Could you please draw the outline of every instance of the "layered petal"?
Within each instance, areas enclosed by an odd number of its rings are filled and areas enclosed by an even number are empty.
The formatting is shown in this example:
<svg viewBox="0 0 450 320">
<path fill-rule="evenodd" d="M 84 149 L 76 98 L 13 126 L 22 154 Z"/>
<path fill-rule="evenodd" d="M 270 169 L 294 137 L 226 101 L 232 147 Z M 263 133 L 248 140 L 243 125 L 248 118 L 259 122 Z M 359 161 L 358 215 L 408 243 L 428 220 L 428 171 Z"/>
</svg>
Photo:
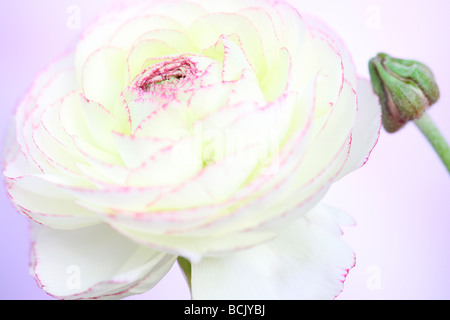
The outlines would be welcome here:
<svg viewBox="0 0 450 320">
<path fill-rule="evenodd" d="M 117 105 L 120 101 L 120 93 L 129 81 L 129 76 L 126 63 L 126 51 L 115 47 L 104 47 L 92 53 L 85 62 L 82 73 L 82 86 L 83 92 L 87 99 L 101 104 L 111 112 L 114 112 Z"/>
<path fill-rule="evenodd" d="M 204 300 L 231 300 L 304 299 L 334 299 L 342 290 L 344 281 L 349 270 L 353 267 L 355 260 L 353 251 L 340 239 L 341 233 L 339 226 L 352 221 L 345 214 L 333 208 L 322 206 L 318 206 L 305 216 L 280 231 L 279 235 L 276 239 L 251 249 L 245 250 L 232 255 L 218 258 L 205 258 L 201 262 L 192 264 L 192 277 L 191 282 L 193 299 Z"/>
<path fill-rule="evenodd" d="M 367 161 L 378 140 L 380 132 L 382 120 L 381 111 L 378 99 L 374 92 L 370 83 L 366 80 L 360 80 L 358 83 L 358 111 L 356 123 L 352 131 L 352 139 L 349 157 L 340 175 L 342 177 L 354 170 L 355 170 L 363 166 Z"/>
<path fill-rule="evenodd" d="M 32 253 L 30 271 L 37 281 L 38 285 L 50 295 L 62 299 L 119 299 L 127 296 L 141 293 L 151 289 L 170 269 L 177 258 L 171 255 L 140 246 L 121 236 L 103 223 L 95 226 L 72 231 L 58 231 L 37 225 L 33 225 L 32 232 Z"/>
</svg>

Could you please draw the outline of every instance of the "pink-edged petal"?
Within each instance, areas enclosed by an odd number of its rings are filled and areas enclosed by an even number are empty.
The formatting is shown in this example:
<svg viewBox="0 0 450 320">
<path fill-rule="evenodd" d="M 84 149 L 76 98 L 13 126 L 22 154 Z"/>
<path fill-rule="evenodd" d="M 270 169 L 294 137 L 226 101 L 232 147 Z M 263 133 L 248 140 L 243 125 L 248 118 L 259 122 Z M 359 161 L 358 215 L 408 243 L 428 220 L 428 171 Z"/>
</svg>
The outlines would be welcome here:
<svg viewBox="0 0 450 320">
<path fill-rule="evenodd" d="M 22 127 L 23 123 L 27 121 L 30 116 L 37 107 L 36 101 L 40 98 L 43 102 L 45 97 L 46 102 L 53 103 L 61 98 L 61 94 L 74 90 L 74 82 L 71 76 L 73 73 L 73 55 L 69 54 L 57 59 L 57 60 L 52 63 L 36 77 L 36 78 L 27 94 L 16 109 L 15 120 L 17 126 Z M 42 93 L 43 90 L 48 91 L 49 88 L 55 88 L 44 95 Z M 21 137 L 20 130 L 16 133 L 19 140 Z"/>
<path fill-rule="evenodd" d="M 367 162 L 372 151 L 378 141 L 382 122 L 381 117 L 381 109 L 378 98 L 375 94 L 369 81 L 365 80 L 360 80 L 358 84 L 358 110 L 356 122 L 352 132 L 352 137 L 350 153 L 346 164 L 340 176 L 341 177 L 363 166 Z"/>
<path fill-rule="evenodd" d="M 20 150 L 19 146 L 13 140 L 5 143 L 5 150 L 3 168 L 3 174 L 6 179 L 14 179 L 26 175 L 30 175 L 42 173 L 41 172 L 38 167 L 36 167 L 33 163 L 28 161 L 24 155 Z"/>
<path fill-rule="evenodd" d="M 357 94 L 355 90 L 349 83 L 345 82 L 341 93 L 335 105 L 326 117 L 316 118 L 315 124 L 313 129 L 315 137 L 307 152 L 303 163 L 296 175 L 298 179 L 298 183 L 301 184 L 312 180 L 329 167 L 331 162 L 335 159 L 337 154 L 340 153 L 343 147 L 349 144 L 349 137 L 355 121 L 357 113 Z M 341 160 L 342 165 L 346 160 L 345 158 Z"/>
<path fill-rule="evenodd" d="M 98 148 L 113 154 L 117 152 L 117 150 L 113 139 L 112 132 L 121 130 L 119 125 L 111 112 L 99 103 L 81 98 L 81 104 L 86 124 L 92 137 L 96 141 Z"/>
<path fill-rule="evenodd" d="M 141 36 L 136 42 L 138 43 L 142 41 L 149 40 L 161 41 L 171 48 L 176 48 L 181 49 L 184 53 L 188 53 L 192 54 L 197 53 L 199 49 L 192 43 L 192 41 L 184 31 L 182 30 L 165 29 L 159 28 L 160 29 L 150 31 Z"/>
<path fill-rule="evenodd" d="M 146 2 L 134 3 L 132 6 L 131 4 L 120 1 L 110 7 L 107 11 L 102 14 L 82 33 L 81 38 L 77 45 L 75 52 L 75 67 L 78 79 L 81 83 L 82 74 L 82 70 L 85 62 L 90 55 L 101 48 L 108 47 L 110 40 L 120 26 L 130 19 L 138 17 L 147 11 L 150 6 L 154 6 L 154 4 Z"/>
<path fill-rule="evenodd" d="M 61 111 L 61 106 L 64 100 L 65 99 L 61 99 L 61 101 L 50 106 L 46 107 L 41 117 L 41 124 L 46 133 L 58 144 L 63 147 L 65 151 L 73 155 L 74 158 L 78 158 L 80 160 L 80 155 L 73 144 L 73 140 L 64 127 L 63 127 L 60 115 Z"/>
<path fill-rule="evenodd" d="M 301 58 L 302 50 L 305 43 L 307 29 L 301 16 L 296 9 L 285 1 L 278 1 L 274 3 L 274 8 L 272 7 L 270 11 L 271 12 L 272 20 L 278 28 L 278 38 L 281 47 L 285 47 L 297 62 Z M 308 57 L 311 57 L 310 53 Z"/>
<path fill-rule="evenodd" d="M 60 74 L 65 73 L 73 73 L 74 58 L 74 54 L 72 52 L 68 52 L 51 63 L 43 70 L 37 75 L 35 80 L 33 84 L 28 93 L 29 96 L 36 98 L 43 92 L 41 91 L 51 85 L 51 82 L 55 82 L 55 78 Z"/>
<path fill-rule="evenodd" d="M 162 195 L 160 199 L 152 204 L 151 209 L 153 211 L 160 209 L 161 210 L 168 208 L 179 210 L 189 208 L 207 206 L 225 202 L 230 199 L 245 182 L 258 164 L 258 151 L 255 147 L 251 147 L 229 156 L 215 163 L 208 166 L 186 181 L 168 192 Z M 221 181 L 221 183 L 216 182 Z"/>
<path fill-rule="evenodd" d="M 197 237 L 178 235 L 172 235 L 168 233 L 162 234 L 152 234 L 148 233 L 149 228 L 161 229 L 168 226 L 171 227 L 174 222 L 166 215 L 165 221 L 160 220 L 152 221 L 152 216 L 148 216 L 145 222 L 148 226 L 136 224 L 135 228 L 129 228 L 118 221 L 114 221 L 114 219 L 108 220 L 108 223 L 120 233 L 129 238 L 145 246 L 149 247 L 176 255 L 185 257 L 193 262 L 199 262 L 203 256 L 210 255 L 220 255 L 245 249 L 269 241 L 277 235 L 272 231 L 266 231 L 249 233 L 243 232 L 225 236 L 205 236 Z M 141 227 L 144 231 L 138 230 Z"/>
<path fill-rule="evenodd" d="M 66 230 L 70 230 L 95 224 L 100 221 L 100 217 L 96 216 L 93 212 L 84 208 L 77 204 L 75 199 L 58 188 L 51 183 L 38 176 L 27 176 L 19 178 L 13 179 L 8 179 L 8 194 L 13 204 L 19 212 L 26 216 L 37 223 L 57 229 Z"/>
<path fill-rule="evenodd" d="M 170 17 L 179 24 L 185 28 L 187 28 L 196 20 L 207 13 L 201 4 L 193 3 L 196 1 L 173 0 L 175 1 L 169 1 L 151 2 L 149 6 L 149 10 L 146 12 L 150 12 L 153 14 L 163 16 Z M 161 25 L 158 29 L 162 29 Z"/>
<path fill-rule="evenodd" d="M 195 0 L 191 0 L 191 2 L 197 3 L 208 12 L 231 12 L 233 13 L 242 9 L 249 7 L 255 7 L 263 5 L 265 3 L 258 0 L 244 0 L 246 1 L 238 0 L 230 0 L 225 2 L 221 1 L 209 1 Z"/>
<path fill-rule="evenodd" d="M 182 30 L 183 28 L 177 21 L 173 19 L 169 16 L 163 16 L 152 14 L 139 17 L 135 17 L 127 21 L 118 28 L 112 37 L 110 41 L 110 46 L 124 49 L 128 51 L 132 46 L 135 40 L 139 38 L 146 33 L 153 30 L 164 29 Z"/>
<path fill-rule="evenodd" d="M 32 226 L 32 246 L 30 271 L 37 281 L 38 285 L 50 295 L 60 299 L 118 299 L 128 296 L 142 293 L 150 289 L 169 271 L 176 259 L 174 256 L 145 247 L 139 245 L 121 236 L 103 223 L 92 227 L 69 231 L 59 231 L 36 225 Z"/>
<path fill-rule="evenodd" d="M 241 42 L 240 44 L 244 52 L 246 52 L 248 60 L 254 69 L 258 77 L 263 77 L 267 71 L 267 64 L 264 58 L 264 54 L 260 38 L 260 34 L 253 24 L 245 17 L 238 14 L 226 13 L 215 13 L 203 17 L 193 23 L 188 31 L 189 35 L 197 46 L 202 49 L 208 48 L 214 45 L 219 38 L 223 35 L 229 36 L 234 34 L 238 35 Z"/>
<path fill-rule="evenodd" d="M 92 160 L 99 162 L 103 164 L 112 165 L 122 166 L 122 162 L 120 157 L 113 153 L 109 153 L 101 149 L 95 145 L 88 143 L 81 139 L 74 137 L 73 140 L 75 145 L 78 150 L 84 157 L 84 163 L 92 163 L 91 159 Z"/>
<path fill-rule="evenodd" d="M 119 157 L 110 155 L 109 157 L 100 150 L 93 147 L 80 139 L 74 139 L 77 146 L 85 156 L 89 166 L 79 167 L 86 175 L 94 180 L 99 179 L 99 182 L 103 182 L 107 184 L 125 185 L 130 172 L 128 168 L 124 167 L 122 163 L 119 163 Z"/>
<path fill-rule="evenodd" d="M 261 40 L 264 52 L 264 55 L 270 71 L 272 69 L 278 55 L 278 50 L 281 46 L 279 35 L 278 36 L 279 30 L 276 29 L 277 19 L 280 16 L 276 16 L 274 11 L 266 7 L 268 3 L 262 3 L 253 7 L 249 7 L 239 11 L 239 13 L 249 19 L 255 27 L 259 32 L 261 36 Z"/>
<path fill-rule="evenodd" d="M 296 221 L 280 231 L 278 237 L 267 243 L 223 257 L 206 258 L 197 263 L 192 263 L 192 298 L 199 300 L 231 299 L 235 300 L 274 299 L 334 299 L 342 290 L 344 281 L 348 272 L 354 265 L 355 260 L 353 251 L 339 238 L 340 234 L 338 227 L 339 223 L 349 219 L 343 218 L 342 213 L 328 207 L 318 206 L 312 210 L 303 218 Z"/>
<path fill-rule="evenodd" d="M 113 137 L 117 147 L 118 152 L 126 167 L 131 168 L 136 168 L 143 164 L 145 161 L 162 150 L 167 148 L 173 145 L 175 141 L 168 139 L 157 139 L 142 137 L 131 136 L 114 133 Z"/>
<path fill-rule="evenodd" d="M 129 52 L 128 59 L 128 64 L 130 72 L 130 79 L 132 80 L 144 70 L 152 65 L 163 61 L 166 56 L 176 56 L 185 53 L 193 54 L 198 52 L 199 50 L 184 32 L 178 30 L 164 29 L 157 29 L 146 33 L 136 40 Z"/>
<path fill-rule="evenodd" d="M 130 79 L 133 79 L 137 76 L 144 70 L 150 66 L 150 60 L 154 63 L 160 62 L 157 58 L 166 56 L 177 53 L 182 53 L 177 50 L 169 46 L 164 42 L 160 40 L 149 39 L 141 41 L 133 47 L 128 56 L 128 67 L 130 71 Z"/>
<path fill-rule="evenodd" d="M 219 110 L 223 107 L 228 104 L 230 97 L 231 92 L 236 89 L 236 85 L 233 83 L 216 83 L 209 85 L 205 86 L 198 90 L 195 90 L 192 95 L 188 102 L 189 114 L 193 121 L 197 121 L 202 119 L 211 114 Z M 209 102 L 210 103 L 205 104 L 204 101 L 208 101 L 211 96 L 216 97 Z"/>
<path fill-rule="evenodd" d="M 58 73 L 43 87 L 41 92 L 37 95 L 36 100 L 36 104 L 40 107 L 45 108 L 58 101 L 64 97 L 68 94 L 78 89 L 78 85 L 76 81 L 76 76 L 74 71 L 70 69 L 64 69 Z"/>
<path fill-rule="evenodd" d="M 242 49 L 239 45 L 234 42 L 229 38 L 225 36 L 221 36 L 221 41 L 223 42 L 224 52 L 224 56 L 223 69 L 222 76 L 224 81 L 235 81 L 241 78 L 243 70 L 252 70 L 252 67 Z M 256 77 L 255 80 L 256 83 Z"/>
<path fill-rule="evenodd" d="M 292 59 L 289 53 L 286 49 L 281 49 L 279 55 L 279 56 L 274 67 L 265 79 L 262 85 L 262 91 L 264 92 L 265 96 L 268 101 L 272 101 L 281 96 L 288 88 L 290 81 L 291 77 Z"/>
<path fill-rule="evenodd" d="M 84 116 L 83 112 L 82 101 L 85 100 L 82 95 L 78 92 L 73 92 L 62 99 L 61 104 L 59 107 L 59 120 L 63 129 L 68 136 L 72 139 L 75 137 L 82 139 L 87 142 L 93 145 L 96 145 L 95 139 L 91 135 Z"/>
<path fill-rule="evenodd" d="M 189 117 L 189 111 L 184 103 L 174 100 L 169 105 L 162 108 L 160 104 L 153 104 L 156 109 L 152 112 L 151 109 L 152 104 L 143 102 L 135 101 L 129 105 L 130 114 L 132 118 L 131 122 L 133 130 L 132 132 L 134 136 L 141 137 L 145 137 L 161 139 L 176 139 L 180 137 L 180 133 L 183 134 L 187 132 L 191 129 L 191 125 Z M 150 112 L 146 118 L 141 114 L 145 111 Z M 137 119 L 141 119 L 140 123 L 135 123 Z M 144 109 L 139 112 L 139 108 Z"/>
<path fill-rule="evenodd" d="M 18 107 L 15 118 L 16 135 L 15 139 L 28 160 L 32 162 L 42 170 L 52 170 L 52 167 L 36 145 L 34 139 L 36 130 L 40 130 L 44 135 L 53 132 L 52 127 L 48 125 L 48 113 L 55 115 L 62 98 L 74 90 L 75 86 L 75 77 L 73 72 L 67 69 L 68 60 L 71 60 L 67 57 L 62 60 L 56 62 L 48 68 L 48 70 L 39 76 L 32 88 L 25 98 Z M 38 88 L 43 91 L 37 92 Z"/>
<path fill-rule="evenodd" d="M 76 155 L 72 153 L 67 151 L 65 147 L 49 134 L 45 128 L 42 124 L 34 129 L 31 136 L 32 142 L 42 155 L 51 166 L 58 169 L 59 171 L 64 172 L 68 174 L 77 174 L 78 172 L 76 165 L 76 161 L 83 161 L 80 154 Z"/>
<path fill-rule="evenodd" d="M 157 152 L 138 167 L 130 171 L 126 181 L 128 185 L 141 187 L 152 186 L 171 186 L 178 185 L 187 179 L 193 176 L 202 169 L 203 164 L 201 156 L 202 156 L 201 149 L 197 148 L 193 138 L 188 137 L 177 142 L 168 148 L 162 149 Z"/>
<path fill-rule="evenodd" d="M 310 33 L 315 39 L 324 43 L 338 56 L 341 61 L 343 70 L 345 71 L 345 78 L 352 86 L 357 87 L 358 80 L 353 60 L 349 52 L 346 48 L 345 44 L 334 31 L 323 22 L 316 17 L 306 14 L 302 14 L 302 18 L 304 22 L 308 28 Z"/>
<path fill-rule="evenodd" d="M 117 108 L 121 107 L 121 99 L 120 94 L 125 88 L 129 81 L 128 77 L 127 56 L 126 51 L 112 47 L 104 47 L 91 54 L 84 64 L 82 74 L 82 87 L 84 95 L 88 100 L 93 100 L 99 103 L 114 114 Z"/>
<path fill-rule="evenodd" d="M 166 190 L 166 188 L 150 187 L 146 188 L 112 187 L 105 187 L 101 189 L 75 188 L 76 187 L 66 187 L 62 187 L 67 193 L 82 199 L 79 202 L 83 207 L 88 208 L 94 212 L 102 214 L 106 216 L 115 216 L 115 213 L 125 211 L 138 211 L 147 208 L 149 204 L 153 202 L 161 196 Z"/>
</svg>

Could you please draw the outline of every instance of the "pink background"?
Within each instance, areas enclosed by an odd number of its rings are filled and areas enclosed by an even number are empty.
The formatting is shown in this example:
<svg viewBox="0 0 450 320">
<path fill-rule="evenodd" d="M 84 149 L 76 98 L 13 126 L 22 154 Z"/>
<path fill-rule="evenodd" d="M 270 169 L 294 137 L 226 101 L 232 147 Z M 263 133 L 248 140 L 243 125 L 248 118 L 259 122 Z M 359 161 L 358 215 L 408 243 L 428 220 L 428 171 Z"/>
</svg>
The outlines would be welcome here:
<svg viewBox="0 0 450 320">
<path fill-rule="evenodd" d="M 450 176 L 419 132 L 412 123 L 398 134 L 388 135 L 384 130 L 367 166 L 348 176 L 334 186 L 325 199 L 328 203 L 346 210 L 356 218 L 357 226 L 345 228 L 344 239 L 356 250 L 357 266 L 351 270 L 339 299 L 450 299 Z M 442 98 L 429 113 L 450 141 L 450 44 L 449 3 L 445 0 L 340 0 L 290 1 L 302 12 L 309 12 L 321 18 L 340 35 L 350 50 L 360 75 L 368 78 L 367 61 L 380 50 L 402 58 L 411 58 L 425 62 L 432 68 L 442 91 Z M 80 8 L 82 28 L 86 27 L 104 5 L 113 2 L 109 0 L 88 1 L 84 0 L 19 0 L 0 2 L 0 30 L 1 46 L 0 55 L 1 139 L 15 107 L 31 84 L 35 75 L 51 61 L 76 43 L 80 30 L 67 28 L 68 8 L 73 4 Z M 11 208 L 2 185 L 0 193 L 0 299 L 50 299 L 28 274 L 28 239 L 27 220 Z M 174 267 L 170 273 L 151 291 L 132 299 L 189 299 L 189 293 L 178 268 Z"/>
</svg>

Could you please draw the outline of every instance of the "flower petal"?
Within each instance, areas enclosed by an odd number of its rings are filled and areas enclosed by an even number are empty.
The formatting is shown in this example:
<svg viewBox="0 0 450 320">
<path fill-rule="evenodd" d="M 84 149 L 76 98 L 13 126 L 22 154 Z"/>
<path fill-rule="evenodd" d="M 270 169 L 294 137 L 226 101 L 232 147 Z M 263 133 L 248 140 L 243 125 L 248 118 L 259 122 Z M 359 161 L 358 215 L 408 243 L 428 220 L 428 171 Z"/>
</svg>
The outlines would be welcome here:
<svg viewBox="0 0 450 320">
<path fill-rule="evenodd" d="M 291 73 L 291 58 L 289 52 L 285 49 L 281 49 L 280 52 L 279 57 L 274 68 L 264 81 L 262 90 L 265 94 L 267 100 L 272 101 L 281 96 L 285 92 L 288 87 Z"/>
<path fill-rule="evenodd" d="M 130 52 L 128 59 L 128 65 L 130 72 L 130 79 L 134 79 L 144 70 L 149 66 L 148 61 L 153 59 L 154 63 L 161 61 L 157 58 L 167 56 L 171 54 L 178 53 L 178 51 L 173 48 L 169 46 L 163 41 L 151 39 L 139 42 Z"/>
<path fill-rule="evenodd" d="M 333 299 L 341 292 L 344 280 L 349 270 L 354 264 L 354 255 L 351 249 L 342 241 L 338 238 L 339 233 L 338 223 L 344 221 L 341 212 L 331 208 L 319 205 L 302 218 L 281 231 L 276 239 L 262 245 L 221 258 L 204 258 L 200 263 L 192 265 L 192 299 Z"/>
<path fill-rule="evenodd" d="M 113 154 L 117 152 L 117 148 L 115 147 L 115 143 L 113 139 L 112 132 L 120 130 L 120 126 L 118 126 L 112 114 L 103 106 L 94 101 L 89 101 L 83 98 L 82 98 L 81 104 L 85 120 L 90 133 L 97 145 L 100 149 Z"/>
<path fill-rule="evenodd" d="M 32 220 L 39 223 L 53 228 L 67 230 L 79 228 L 98 223 L 100 218 L 90 211 L 83 208 L 75 202 L 73 198 L 69 198 L 51 184 L 43 180 L 37 176 L 27 176 L 29 177 L 18 178 L 13 182 L 9 181 L 8 194 L 17 210 Z"/>
<path fill-rule="evenodd" d="M 248 60 L 255 70 L 257 76 L 262 78 L 267 72 L 267 64 L 264 58 L 260 35 L 257 30 L 248 19 L 243 16 L 237 14 L 223 13 L 216 13 L 205 16 L 193 23 L 188 32 L 188 33 L 198 47 L 203 49 L 211 47 L 222 35 L 229 36 L 234 34 L 238 35 L 243 50 L 247 55 Z"/>
<path fill-rule="evenodd" d="M 78 80 L 81 81 L 82 75 L 82 70 L 85 63 L 89 56 L 100 49 L 109 46 L 110 40 L 115 34 L 118 28 L 124 24 L 129 20 L 139 16 L 146 12 L 149 6 L 154 5 L 154 3 L 143 2 L 132 5 L 127 5 L 122 2 L 118 2 L 110 7 L 104 14 L 99 16 L 96 21 L 92 24 L 82 33 L 81 38 L 76 47 L 75 54 L 75 68 Z"/>
<path fill-rule="evenodd" d="M 34 275 L 39 285 L 49 294 L 60 299 L 119 299 L 127 296 L 144 292 L 152 288 L 170 269 L 175 261 L 176 257 L 138 245 L 121 236 L 104 224 L 72 231 L 58 231 L 33 224 L 32 232 L 33 242 L 30 272 Z"/>
<path fill-rule="evenodd" d="M 378 98 L 373 91 L 371 84 L 365 80 L 360 80 L 358 84 L 358 112 L 355 126 L 352 132 L 352 139 L 349 157 L 340 177 L 342 177 L 354 170 L 358 169 L 367 162 L 371 152 L 375 146 L 378 140 L 380 132 L 382 120 L 381 119 L 381 109 Z"/>
<path fill-rule="evenodd" d="M 146 33 L 155 30 L 162 29 L 183 30 L 182 26 L 175 20 L 174 20 L 168 16 L 150 15 L 139 17 L 135 17 L 129 20 L 122 25 L 117 30 L 111 39 L 110 44 L 111 46 L 128 50 L 132 47 L 134 41 Z"/>
<path fill-rule="evenodd" d="M 101 104 L 111 112 L 114 113 L 116 108 L 121 105 L 120 93 L 125 87 L 128 82 L 128 76 L 127 56 L 124 50 L 110 47 L 104 47 L 93 53 L 86 61 L 83 68 L 82 79 L 82 85 L 84 96 L 89 100 L 93 100 Z"/>
<path fill-rule="evenodd" d="M 114 133 L 113 136 L 115 143 L 116 143 L 118 152 L 126 167 L 131 168 L 136 168 L 143 164 L 147 159 L 154 155 L 158 152 L 173 145 L 175 141 L 168 139 L 155 139 L 142 137 L 138 137 L 125 135 Z"/>
<path fill-rule="evenodd" d="M 272 240 L 277 235 L 272 231 L 264 231 L 260 232 L 256 231 L 251 233 L 243 232 L 225 236 L 218 235 L 197 237 L 174 235 L 166 233 L 161 235 L 148 233 L 148 227 L 144 225 L 144 232 L 137 230 L 138 224 L 134 228 L 130 228 L 122 223 L 111 220 L 107 222 L 120 233 L 146 246 L 184 257 L 193 262 L 199 262 L 202 257 L 210 255 L 219 256 L 239 251 Z M 153 216 L 147 216 L 145 220 L 140 220 L 144 223 L 152 222 L 151 226 L 162 229 L 166 223 L 170 228 L 174 222 L 167 219 L 163 221 L 157 217 L 152 221 Z M 197 212 L 192 209 L 192 214 L 206 214 L 201 211 Z"/>
</svg>

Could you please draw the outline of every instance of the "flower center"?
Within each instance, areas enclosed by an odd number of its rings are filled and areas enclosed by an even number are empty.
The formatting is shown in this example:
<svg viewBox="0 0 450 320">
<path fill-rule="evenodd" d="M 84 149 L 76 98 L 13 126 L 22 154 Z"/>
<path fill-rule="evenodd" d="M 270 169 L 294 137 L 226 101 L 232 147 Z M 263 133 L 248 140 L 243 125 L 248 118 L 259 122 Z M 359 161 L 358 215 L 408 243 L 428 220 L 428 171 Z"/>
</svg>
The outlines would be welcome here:
<svg viewBox="0 0 450 320">
<path fill-rule="evenodd" d="M 194 91 L 199 87 L 202 77 L 201 64 L 199 68 L 199 62 L 188 56 L 178 56 L 153 65 L 143 70 L 121 94 L 121 97 L 126 108 L 131 133 L 135 133 L 135 130 L 145 122 L 150 123 L 150 119 L 155 122 L 154 118 L 165 119 L 170 118 L 173 114 L 176 119 L 183 111 L 176 108 L 177 104 L 182 101 L 185 104 Z M 164 110 L 170 110 L 165 113 Z"/>
<path fill-rule="evenodd" d="M 196 70 L 195 65 L 189 60 L 185 58 L 180 58 L 168 61 L 167 61 L 160 64 L 155 67 L 151 67 L 143 72 L 136 83 L 136 87 L 144 93 L 162 91 L 162 92 L 175 90 L 183 86 L 195 76 Z"/>
</svg>

